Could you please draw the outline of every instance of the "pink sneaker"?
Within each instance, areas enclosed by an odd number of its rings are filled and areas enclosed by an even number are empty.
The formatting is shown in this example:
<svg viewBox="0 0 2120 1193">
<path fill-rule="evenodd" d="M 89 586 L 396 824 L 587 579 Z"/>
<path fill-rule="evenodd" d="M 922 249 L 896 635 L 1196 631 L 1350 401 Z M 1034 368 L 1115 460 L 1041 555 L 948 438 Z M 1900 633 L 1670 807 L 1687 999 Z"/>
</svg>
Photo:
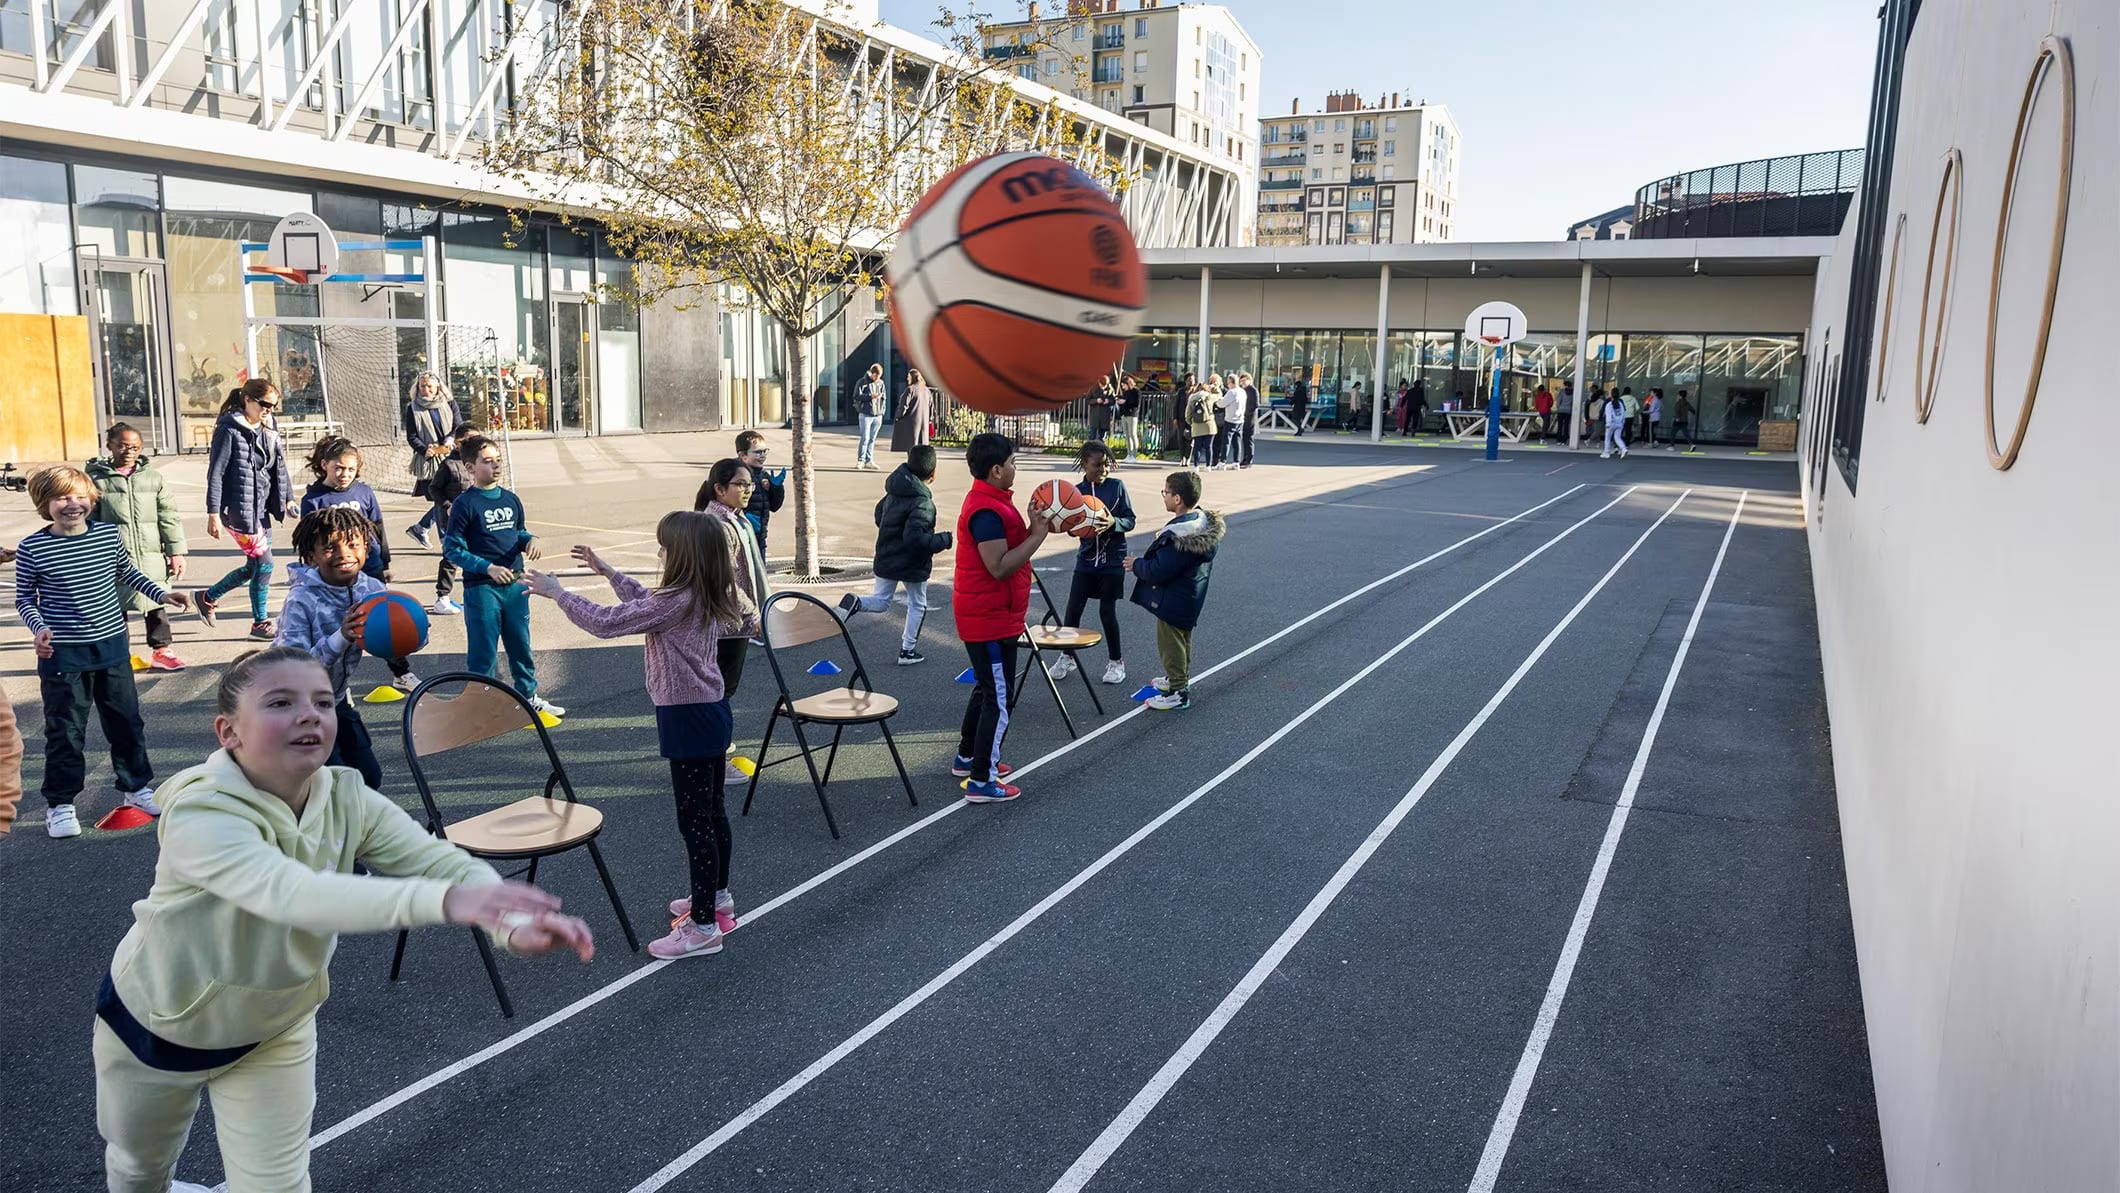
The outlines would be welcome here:
<svg viewBox="0 0 2120 1193">
<path fill-rule="evenodd" d="M 687 915 L 666 937 L 650 942 L 647 947 L 650 954 L 659 959 L 675 959 L 720 953 L 723 947 L 721 930 L 716 926 L 695 924 Z"/>
<path fill-rule="evenodd" d="M 724 933 L 738 928 L 739 922 L 736 916 L 733 898 L 727 890 L 717 892 L 714 911 L 717 928 Z M 692 902 L 688 896 L 671 901 L 668 906 L 672 917 L 671 924 L 673 928 L 678 927 L 678 921 L 690 917 Z"/>
<path fill-rule="evenodd" d="M 150 661 L 150 665 L 154 670 L 180 671 L 185 669 L 186 664 L 167 647 L 153 650 Z"/>
</svg>

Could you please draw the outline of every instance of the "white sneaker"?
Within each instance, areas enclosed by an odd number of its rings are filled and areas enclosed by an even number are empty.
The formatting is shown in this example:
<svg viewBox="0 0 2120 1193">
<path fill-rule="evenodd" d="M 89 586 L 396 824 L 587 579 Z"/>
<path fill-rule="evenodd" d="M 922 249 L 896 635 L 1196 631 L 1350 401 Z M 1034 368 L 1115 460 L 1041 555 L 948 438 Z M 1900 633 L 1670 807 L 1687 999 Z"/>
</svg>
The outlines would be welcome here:
<svg viewBox="0 0 2120 1193">
<path fill-rule="evenodd" d="M 46 820 L 47 835 L 52 838 L 73 838 L 82 834 L 77 812 L 72 804 L 52 806 L 48 809 Z"/>
<path fill-rule="evenodd" d="M 1167 693 L 1171 691 L 1171 685 L 1167 676 L 1157 676 L 1151 682 L 1151 686 L 1155 688 L 1158 692 Z"/>
<path fill-rule="evenodd" d="M 403 674 L 393 678 L 392 685 L 395 689 L 409 694 L 415 690 L 421 682 L 415 673 L 408 671 Z"/>
<path fill-rule="evenodd" d="M 1071 655 L 1062 654 L 1059 659 L 1047 666 L 1047 673 L 1052 679 L 1057 680 L 1063 679 L 1075 672 L 1077 666 Z"/>
<path fill-rule="evenodd" d="M 439 597 L 426 608 L 430 614 L 440 616 L 448 616 L 455 615 L 461 610 L 455 603 L 447 598 Z"/>
<path fill-rule="evenodd" d="M 1607 459 L 1611 458 L 1611 452 L 1608 450 L 1601 452 L 1600 459 Z"/>
<path fill-rule="evenodd" d="M 132 807 L 155 817 L 161 816 L 161 810 L 155 800 L 155 789 L 150 786 L 124 795 L 122 802 L 126 806 Z"/>
<path fill-rule="evenodd" d="M 527 702 L 533 710 L 555 717 L 565 717 L 566 709 L 551 702 L 540 696 L 532 696 Z"/>
<path fill-rule="evenodd" d="M 1124 682 L 1126 678 L 1126 670 L 1122 660 L 1110 660 L 1107 665 L 1100 680 L 1106 684 L 1119 684 Z"/>
<path fill-rule="evenodd" d="M 212 1187 L 197 1183 L 172 1180 L 170 1187 L 170 1193 L 213 1193 Z"/>
<path fill-rule="evenodd" d="M 751 779 L 751 775 L 738 767 L 732 762 L 725 762 L 725 785 L 748 785 Z"/>
</svg>

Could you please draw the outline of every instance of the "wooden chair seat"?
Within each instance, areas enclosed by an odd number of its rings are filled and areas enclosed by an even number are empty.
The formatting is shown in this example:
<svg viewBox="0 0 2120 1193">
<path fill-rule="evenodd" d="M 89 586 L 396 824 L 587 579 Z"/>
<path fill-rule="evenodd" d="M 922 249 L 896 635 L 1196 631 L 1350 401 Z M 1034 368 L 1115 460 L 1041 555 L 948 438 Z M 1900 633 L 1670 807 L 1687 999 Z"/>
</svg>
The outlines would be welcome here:
<svg viewBox="0 0 2120 1193">
<path fill-rule="evenodd" d="M 449 841 L 469 851 L 486 856 L 524 856 L 554 852 L 586 841 L 599 831 L 604 819 L 602 811 L 588 805 L 540 796 L 532 796 L 445 826 L 444 835 Z"/>
<path fill-rule="evenodd" d="M 882 720 L 895 714 L 900 704 L 897 698 L 881 693 L 835 688 L 824 692 L 794 700 L 791 707 L 795 715 L 804 719 L 832 723 L 860 723 Z"/>
<path fill-rule="evenodd" d="M 1025 637 L 1042 650 L 1056 650 L 1070 652 L 1096 646 L 1102 642 L 1102 632 L 1070 627 L 1055 627 L 1039 625 L 1026 627 Z"/>
</svg>

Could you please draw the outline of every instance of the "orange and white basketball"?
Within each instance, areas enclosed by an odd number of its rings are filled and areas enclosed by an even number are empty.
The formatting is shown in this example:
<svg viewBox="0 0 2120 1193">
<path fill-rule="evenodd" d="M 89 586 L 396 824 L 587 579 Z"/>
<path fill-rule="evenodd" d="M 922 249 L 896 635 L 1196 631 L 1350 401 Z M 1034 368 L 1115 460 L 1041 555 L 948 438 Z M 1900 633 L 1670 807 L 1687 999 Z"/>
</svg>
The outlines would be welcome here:
<svg viewBox="0 0 2120 1193">
<path fill-rule="evenodd" d="M 1046 511 L 1056 516 L 1053 527 L 1056 533 L 1073 534 L 1090 519 L 1090 510 L 1078 488 L 1068 481 L 1054 479 L 1039 483 L 1032 491 L 1028 504 L 1033 515 Z"/>
<path fill-rule="evenodd" d="M 1118 207 L 1096 182 L 1074 165 L 1037 153 L 998 154 L 964 165 L 934 185 L 908 214 L 887 270 L 894 335 L 931 384 L 975 408 L 995 415 L 1050 411 L 1093 390 L 1119 362 L 1146 306 L 1147 284 L 1136 243 Z"/>
<path fill-rule="evenodd" d="M 1080 499 L 1088 513 L 1082 524 L 1071 532 L 1076 538 L 1093 538 L 1100 532 L 1097 524 L 1108 511 L 1102 500 L 1091 493 L 1080 493 Z"/>
</svg>

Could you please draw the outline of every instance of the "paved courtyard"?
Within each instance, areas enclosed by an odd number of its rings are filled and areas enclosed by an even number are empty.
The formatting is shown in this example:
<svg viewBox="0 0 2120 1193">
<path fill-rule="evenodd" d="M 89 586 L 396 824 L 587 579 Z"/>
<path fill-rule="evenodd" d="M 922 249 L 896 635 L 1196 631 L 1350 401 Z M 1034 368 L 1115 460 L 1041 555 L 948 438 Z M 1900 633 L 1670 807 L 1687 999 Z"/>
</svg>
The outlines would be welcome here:
<svg viewBox="0 0 2120 1193">
<path fill-rule="evenodd" d="M 1494 465 L 1469 452 L 1307 440 L 1263 443 L 1259 468 L 1207 477 L 1208 502 L 1231 522 L 1198 639 L 1193 710 L 1144 712 L 1126 694 L 1155 674 L 1152 622 L 1122 607 L 1130 683 L 1104 689 L 1100 716 L 1077 678 L 1060 688 L 1083 736 L 1071 740 L 1042 685 L 1026 693 L 1007 742 L 1026 797 L 1008 806 L 964 806 L 946 771 L 966 690 L 946 608 L 929 620 L 923 667 L 891 667 L 900 611 L 854 622 L 861 655 L 904 708 L 894 723 L 920 803 L 910 808 L 879 740 L 850 732 L 830 784 L 843 839 L 830 838 L 799 764 L 771 770 L 737 832 L 733 887 L 744 922 L 719 957 L 661 964 L 629 951 L 586 858 L 549 861 L 539 877 L 599 934 L 594 963 L 502 961 L 518 1015 L 504 1020 L 463 932 L 418 932 L 395 985 L 387 936 L 343 939 L 322 1024 L 313 1173 L 317 1189 L 575 1191 L 714 1190 L 1881 1190 L 1884 1182 L 1842 868 L 1808 567 L 1791 465 L 1778 461 L 1511 449 Z M 152 829 L 52 842 L 42 834 L 34 664 L 11 602 L 0 627 L 0 672 L 31 736 L 25 821 L 0 844 L 0 897 L 8 906 L 1 1190 L 100 1188 L 88 1046 L 91 996 L 155 860 Z M 570 714 L 554 733 L 581 794 L 609 817 L 602 843 L 635 926 L 653 931 L 685 873 L 634 640 L 595 643 L 543 605 L 534 612 L 541 676 Z M 639 575 L 653 571 L 655 517 L 689 501 L 728 435 L 519 442 L 513 477 L 548 551 L 585 541 Z M 178 617 L 187 672 L 141 677 L 151 749 L 164 777 L 206 755 L 216 667 L 248 644 Z M 826 434 L 819 458 L 826 554 L 866 557 L 883 474 L 851 471 L 851 437 Z M 543 778 L 525 760 L 453 783 L 452 809 L 499 804 Z M 735 701 L 739 745 L 754 750 L 774 693 L 770 670 L 755 660 Z M 364 706 L 395 799 L 412 807 L 394 705 Z M 396 535 L 396 585 L 426 597 L 435 557 Z M 203 511 L 190 519 L 192 577 L 218 576 L 234 555 L 204 535 Z M 180 1176 L 219 1180 L 210 1113 L 203 1112 Z M 440 619 L 421 671 L 461 661 L 461 625 Z M 1038 570 L 1064 600 L 1069 544 L 1054 539 Z M 946 454 L 937 502 L 951 518 L 966 477 Z M 84 821 L 112 804 L 107 761 L 91 773 Z M 1165 467 L 1119 472 L 1148 510 Z M 0 506 L 0 541 L 36 524 L 14 496 Z M 166 464 L 181 494 L 200 504 L 197 460 Z M 1030 457 L 1020 487 L 1063 471 L 1060 457 Z M 793 511 L 773 522 L 771 554 L 788 552 Z M 412 520 L 411 499 L 386 493 L 394 526 Z M 789 656 L 849 664 L 835 643 Z"/>
</svg>

